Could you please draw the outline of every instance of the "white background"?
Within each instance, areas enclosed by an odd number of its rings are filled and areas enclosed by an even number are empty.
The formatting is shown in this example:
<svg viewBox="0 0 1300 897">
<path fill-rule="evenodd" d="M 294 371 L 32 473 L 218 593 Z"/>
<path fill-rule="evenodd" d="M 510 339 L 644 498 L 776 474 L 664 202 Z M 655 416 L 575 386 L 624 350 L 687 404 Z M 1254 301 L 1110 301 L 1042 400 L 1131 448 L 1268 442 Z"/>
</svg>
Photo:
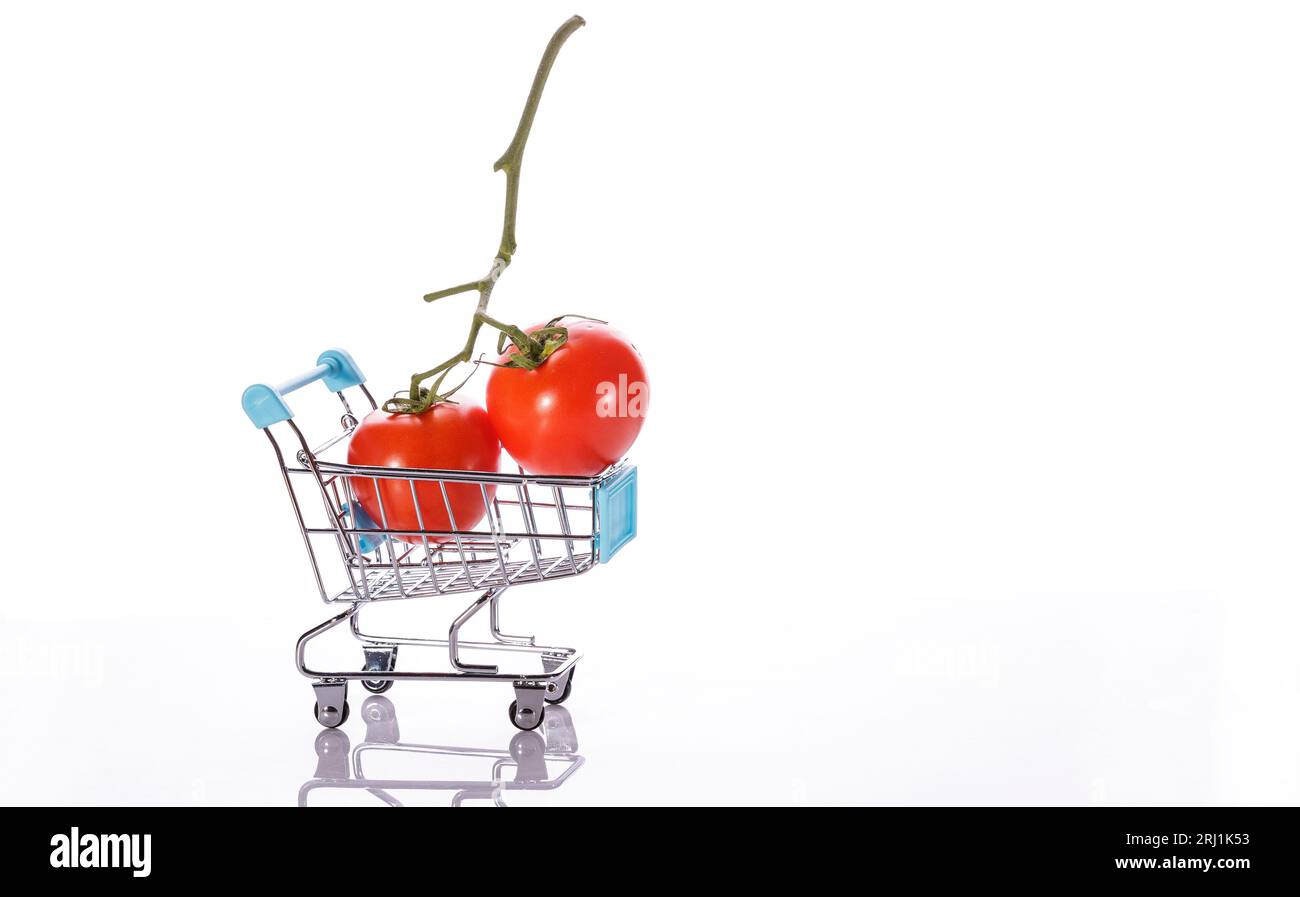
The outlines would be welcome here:
<svg viewBox="0 0 1300 897">
<path fill-rule="evenodd" d="M 583 0 L 588 25 L 566 44 L 547 88 L 523 167 L 518 254 L 492 300 L 495 316 L 526 324 L 571 311 L 609 319 L 634 338 L 648 362 L 654 399 L 634 456 L 641 469 L 641 536 L 612 564 L 574 581 L 511 593 L 504 623 L 586 651 L 569 705 L 585 765 L 557 790 L 508 797 L 510 803 L 1296 803 L 1300 798 L 1297 650 L 1300 519 L 1298 300 L 1300 15 L 1284 3 L 616 4 Z M 0 290 L 5 309 L 0 364 L 11 409 L 3 431 L 2 800 L 6 803 L 292 803 L 316 769 L 309 686 L 291 666 L 295 636 L 323 618 L 269 448 L 238 409 L 243 387 L 305 370 L 325 346 L 347 347 L 383 395 L 460 346 L 474 297 L 423 304 L 422 293 L 482 275 L 497 245 L 504 178 L 490 167 L 508 143 L 544 42 L 574 8 L 561 4 L 145 3 L 6 5 L 0 17 Z M 390 693 L 405 741 L 503 750 L 511 738 L 506 687 L 399 684 Z M 303 426 L 332 423 L 314 391 L 292 398 Z M 457 609 L 450 602 L 406 609 L 440 632 Z M 407 777 L 454 778 L 429 755 Z M 366 738 L 354 688 L 351 744 Z M 359 660 L 344 636 L 337 657 Z"/>
</svg>

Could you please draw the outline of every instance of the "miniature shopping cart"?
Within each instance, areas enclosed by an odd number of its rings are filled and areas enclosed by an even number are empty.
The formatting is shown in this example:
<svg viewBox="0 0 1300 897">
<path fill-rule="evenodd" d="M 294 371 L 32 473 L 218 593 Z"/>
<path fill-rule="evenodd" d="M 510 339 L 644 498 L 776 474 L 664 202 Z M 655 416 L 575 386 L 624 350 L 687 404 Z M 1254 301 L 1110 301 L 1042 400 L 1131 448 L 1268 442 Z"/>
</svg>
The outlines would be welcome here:
<svg viewBox="0 0 1300 897">
<path fill-rule="evenodd" d="M 348 400 L 349 390 L 359 391 L 372 411 L 377 407 L 358 367 L 345 351 L 333 349 L 320 354 L 315 368 L 277 386 L 251 385 L 243 394 L 243 410 L 272 443 L 322 601 L 347 608 L 299 637 L 296 655 L 298 671 L 314 681 L 316 719 L 325 727 L 334 728 L 348 719 L 347 684 L 356 679 L 373 694 L 388 690 L 396 679 L 511 683 L 515 697 L 508 714 L 516 727 L 528 731 L 542 725 L 546 704 L 560 704 L 570 695 L 578 654 L 574 649 L 536 645 L 534 638 L 506 635 L 500 629 L 500 598 L 510 587 L 573 577 L 609 560 L 636 535 L 636 468 L 623 461 L 595 477 L 545 476 L 470 471 L 355 466 L 328 458 L 343 452 L 359 421 Z M 360 610 L 375 603 L 472 593 L 481 593 L 452 622 L 445 640 L 368 635 L 360 627 Z M 318 380 L 337 395 L 343 410 L 338 430 L 313 449 L 295 421 L 283 396 Z M 307 643 L 346 621 L 362 646 L 364 662 L 360 671 L 319 671 L 306 666 Z M 396 665 L 399 646 L 446 648 L 452 671 L 398 671 Z M 485 514 L 476 529 L 458 527 L 448 490 L 477 491 Z M 508 673 L 496 665 L 462 660 L 462 650 L 531 656 L 539 670 Z M 384 500 L 408 488 L 420 529 L 390 529 Z M 462 641 L 461 628 L 488 605 L 491 641 Z M 292 431 L 291 462 L 276 437 L 276 431 Z M 368 513 L 356 496 L 362 485 L 378 502 Z M 449 521 L 444 529 L 425 528 L 425 521 Z M 443 505 L 435 514 L 429 506 L 431 495 Z"/>
</svg>

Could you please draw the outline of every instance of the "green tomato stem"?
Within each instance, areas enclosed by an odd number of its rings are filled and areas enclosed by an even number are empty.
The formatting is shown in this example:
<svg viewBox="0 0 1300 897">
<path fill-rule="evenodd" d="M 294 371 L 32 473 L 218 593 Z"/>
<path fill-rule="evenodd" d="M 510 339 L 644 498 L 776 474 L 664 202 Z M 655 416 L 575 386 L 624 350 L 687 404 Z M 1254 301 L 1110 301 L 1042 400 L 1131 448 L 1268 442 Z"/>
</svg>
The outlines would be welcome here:
<svg viewBox="0 0 1300 897">
<path fill-rule="evenodd" d="M 491 294 L 500 275 L 510 263 L 517 248 L 516 230 L 520 169 L 525 148 L 547 79 L 561 48 L 570 35 L 585 24 L 585 19 L 575 15 L 565 22 L 552 36 L 542 56 L 513 138 L 506 150 L 493 166 L 493 171 L 504 171 L 506 175 L 506 192 L 503 226 L 499 248 L 487 277 L 426 294 L 423 299 L 428 302 L 470 291 L 478 291 L 479 298 L 465 347 L 458 353 L 430 370 L 413 375 L 405 396 L 399 393 L 384 403 L 384 410 L 395 413 L 419 413 L 448 398 L 455 390 L 442 394 L 437 393 L 448 371 L 457 364 L 470 362 L 479 332 L 485 324 L 501 332 L 499 348 L 503 348 L 506 337 L 520 350 L 511 357 L 510 365 L 534 369 L 565 341 L 567 333 L 564 328 L 551 326 L 537 336 L 531 336 L 518 327 L 497 321 L 485 314 Z M 433 376 L 438 378 L 427 390 L 421 385 Z"/>
<path fill-rule="evenodd" d="M 506 171 L 507 185 L 503 232 L 498 254 L 508 265 L 516 248 L 515 225 L 518 197 L 519 174 L 525 147 L 549 73 L 564 42 L 579 28 L 585 25 L 585 19 L 576 15 L 568 20 L 557 30 L 548 43 L 536 73 L 518 125 L 514 137 L 504 153 L 494 164 L 493 171 Z"/>
</svg>

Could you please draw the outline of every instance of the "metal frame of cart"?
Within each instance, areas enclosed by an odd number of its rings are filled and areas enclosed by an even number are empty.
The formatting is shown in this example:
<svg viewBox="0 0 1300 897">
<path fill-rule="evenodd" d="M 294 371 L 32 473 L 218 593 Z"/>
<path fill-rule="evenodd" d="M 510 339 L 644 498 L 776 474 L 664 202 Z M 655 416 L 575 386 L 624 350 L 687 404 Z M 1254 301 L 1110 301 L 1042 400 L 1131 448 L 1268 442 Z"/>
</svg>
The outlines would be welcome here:
<svg viewBox="0 0 1300 897">
<path fill-rule="evenodd" d="M 299 672 L 314 681 L 316 719 L 326 727 L 336 727 L 348 718 L 347 687 L 352 679 L 378 694 L 399 680 L 509 682 L 516 695 L 508 713 L 515 726 L 526 731 L 541 725 L 547 705 L 563 702 L 571 692 L 574 668 L 581 655 L 571 648 L 538 645 L 532 636 L 507 635 L 500 628 L 500 598 L 512 587 L 578 576 L 611 558 L 636 535 L 636 468 L 624 460 L 595 477 L 541 476 L 456 470 L 366 467 L 328 460 L 330 452 L 341 452 L 359 423 L 347 396 L 350 389 L 360 393 L 373 411 L 377 406 L 357 365 L 346 352 L 334 348 L 321 354 L 314 368 L 277 386 L 257 384 L 244 391 L 243 408 L 253 423 L 267 435 L 274 451 L 323 603 L 346 605 L 344 610 L 301 635 L 295 656 Z M 471 593 L 480 593 L 451 623 L 445 639 L 366 634 L 360 627 L 361 610 L 376 603 Z M 318 380 L 335 393 L 343 408 L 337 431 L 313 448 L 298 426 L 284 396 Z M 345 622 L 364 650 L 361 670 L 317 670 L 307 665 L 306 648 L 312 640 Z M 389 526 L 381 481 L 406 483 L 420 528 L 398 529 Z M 397 670 L 398 649 L 404 645 L 446 649 L 452 671 Z M 483 503 L 483 520 L 471 528 L 458 526 L 448 490 L 476 491 Z M 499 664 L 471 663 L 462 658 L 463 649 L 533 657 L 542 668 L 503 670 Z M 462 640 L 462 627 L 487 606 L 491 641 Z M 449 526 L 443 529 L 425 528 L 431 494 L 441 501 Z M 369 480 L 378 505 L 374 517 L 360 505 L 355 483 Z M 292 432 L 290 461 L 275 435 Z"/>
</svg>

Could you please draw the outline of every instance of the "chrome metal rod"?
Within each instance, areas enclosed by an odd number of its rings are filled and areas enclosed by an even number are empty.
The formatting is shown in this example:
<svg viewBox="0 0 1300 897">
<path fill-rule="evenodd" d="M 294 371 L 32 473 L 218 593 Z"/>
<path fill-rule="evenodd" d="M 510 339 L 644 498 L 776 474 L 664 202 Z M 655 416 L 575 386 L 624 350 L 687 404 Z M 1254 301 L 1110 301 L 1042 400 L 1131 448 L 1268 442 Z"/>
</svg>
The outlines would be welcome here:
<svg viewBox="0 0 1300 897">
<path fill-rule="evenodd" d="M 350 526 L 346 532 L 376 537 L 391 536 L 406 539 L 418 539 L 422 537 L 452 539 L 478 539 L 482 543 L 476 547 L 466 544 L 464 549 L 486 551 L 492 548 L 494 540 L 493 533 L 473 530 L 427 530 L 384 528 L 366 529 L 355 529 Z M 496 537 L 503 544 L 508 542 L 513 544 L 527 540 L 538 540 L 574 542 L 590 541 L 591 535 L 584 533 L 532 533 L 511 531 L 498 533 Z M 322 535 L 334 533 L 333 529 L 321 527 L 305 527 L 307 532 L 314 535 Z"/>
<path fill-rule="evenodd" d="M 513 652 L 541 655 L 554 653 L 559 654 L 573 653 L 575 649 L 552 646 L 511 644 L 499 642 L 487 642 L 462 640 L 458 643 L 461 650 Z M 375 647 L 402 646 L 445 648 L 449 646 L 446 639 L 423 639 L 412 637 L 392 637 L 378 638 L 363 634 L 357 637 L 363 644 Z"/>
<path fill-rule="evenodd" d="M 307 678 L 320 679 L 448 680 L 490 682 L 507 681 L 532 685 L 541 685 L 558 680 L 582 658 L 577 652 L 568 656 L 556 667 L 543 673 L 511 673 L 498 671 L 496 667 L 484 667 L 458 672 L 430 671 L 390 671 L 379 673 L 364 670 L 318 671 L 307 666 L 305 660 L 306 645 L 315 638 L 354 616 L 365 602 L 355 602 L 347 610 L 325 621 L 302 634 L 297 642 L 296 664 L 300 673 Z M 537 650 L 481 643 L 463 643 L 464 647 L 489 650 Z M 489 599 L 489 593 L 471 605 L 470 615 Z M 417 640 L 394 639 L 391 644 L 422 644 Z M 550 649 L 557 654 L 570 649 Z"/>
<path fill-rule="evenodd" d="M 395 543 L 390 539 L 387 543 L 390 561 L 389 567 L 393 570 L 397 585 L 397 589 L 400 594 L 406 595 L 401 574 L 401 568 L 398 562 Z M 382 489 L 377 478 L 371 478 L 377 501 L 381 524 L 384 529 L 388 528 L 388 517 Z M 381 544 L 380 548 L 381 552 L 384 546 Z"/>
<path fill-rule="evenodd" d="M 322 473 L 352 475 L 362 477 L 378 477 L 382 479 L 409 479 L 457 482 L 513 485 L 517 483 L 529 483 L 543 486 L 592 487 L 607 477 L 612 471 L 591 477 L 551 476 L 539 476 L 480 471 L 424 468 L 397 468 L 355 465 L 318 461 L 316 466 Z"/>
<path fill-rule="evenodd" d="M 499 668 L 495 665 L 473 664 L 461 662 L 459 655 L 459 634 L 461 627 L 489 602 L 499 594 L 501 590 L 490 590 L 477 598 L 458 616 L 449 629 L 448 640 L 448 649 L 450 665 L 457 671 L 477 673 L 497 673 Z"/>
<path fill-rule="evenodd" d="M 531 636 L 510 636 L 501 632 L 499 622 L 499 593 L 490 600 L 490 629 L 492 637 L 499 643 L 506 645 L 524 646 L 531 647 L 535 646 L 535 638 Z"/>
<path fill-rule="evenodd" d="M 353 590 L 357 597 L 369 598 L 369 577 L 366 570 L 367 564 L 360 545 L 361 540 L 360 529 L 353 518 L 352 523 L 357 533 L 354 537 L 355 545 L 349 544 L 349 556 L 345 561 L 345 568 L 348 572 L 349 579 L 353 584 Z M 355 503 L 355 507 L 360 507 L 360 503 L 351 477 L 344 477 L 344 492 L 350 506 Z M 360 568 L 360 578 L 353 577 L 351 564 L 346 562 L 354 559 Z M 355 547 L 355 555 L 350 551 Z"/>
<path fill-rule="evenodd" d="M 432 557 L 433 553 L 427 536 L 422 536 L 422 543 L 425 550 L 425 561 L 431 575 L 435 592 L 441 592 L 433 566 Z M 414 481 L 410 481 L 409 485 L 418 524 L 423 531 L 425 525 L 423 515 Z"/>
<path fill-rule="evenodd" d="M 285 464 L 282 452 L 269 427 L 264 430 L 274 449 L 300 530 L 303 536 L 304 543 L 311 562 L 313 572 L 322 601 L 329 601 L 326 588 L 320 571 L 319 566 L 294 488 L 289 475 L 290 470 Z"/>
<path fill-rule="evenodd" d="M 466 589 L 472 587 L 473 581 L 465 555 L 465 545 L 462 536 L 458 531 L 458 527 L 445 484 L 441 479 L 438 483 L 450 526 L 455 540 L 460 561 L 466 581 Z M 447 584 L 450 586 L 454 579 Z"/>
<path fill-rule="evenodd" d="M 335 678 L 316 673 L 307 668 L 305 662 L 305 649 L 308 642 L 342 622 L 352 617 L 359 609 L 359 603 L 353 603 L 347 610 L 331 618 L 302 634 L 298 640 L 296 651 L 296 662 L 298 670 L 305 676 L 312 678 Z"/>
</svg>

